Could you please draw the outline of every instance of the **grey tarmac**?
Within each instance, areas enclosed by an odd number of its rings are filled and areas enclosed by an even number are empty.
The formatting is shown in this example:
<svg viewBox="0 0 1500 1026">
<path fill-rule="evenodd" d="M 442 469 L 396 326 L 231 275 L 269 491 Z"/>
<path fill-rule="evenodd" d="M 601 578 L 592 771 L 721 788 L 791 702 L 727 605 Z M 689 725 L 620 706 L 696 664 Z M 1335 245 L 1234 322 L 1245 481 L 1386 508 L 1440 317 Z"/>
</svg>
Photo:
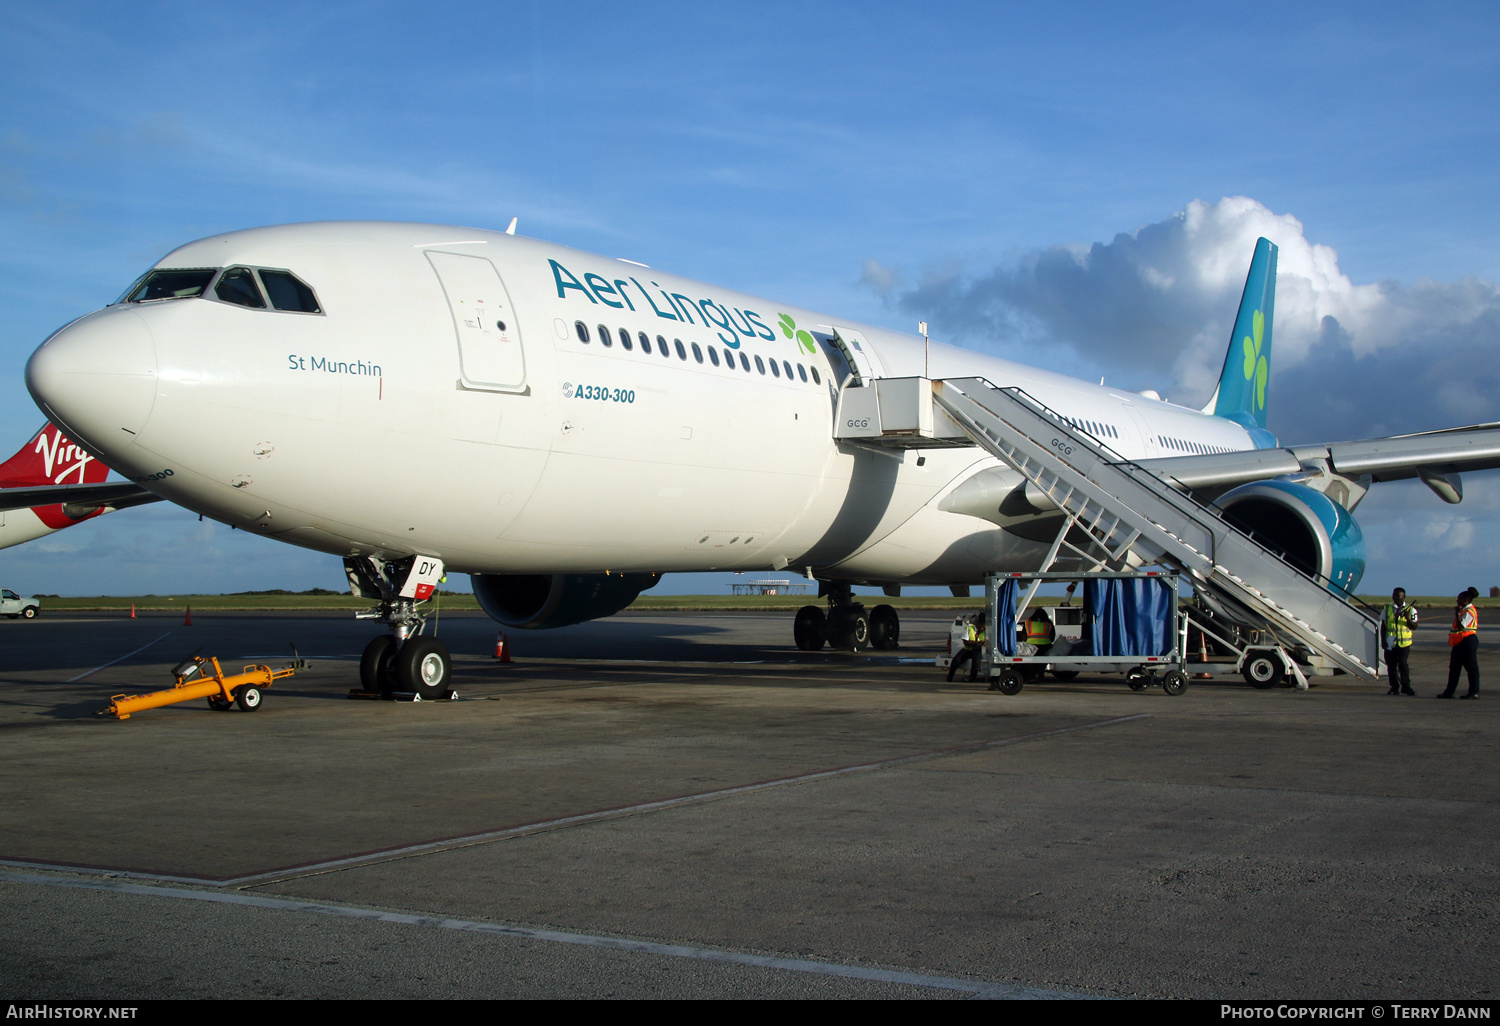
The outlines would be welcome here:
<svg viewBox="0 0 1500 1026">
<path fill-rule="evenodd" d="M 1424 625 L 1411 661 L 1419 698 L 1386 697 L 1384 683 L 1320 677 L 1310 692 L 1252 690 L 1221 667 L 1179 697 L 1129 691 L 1118 676 L 1034 684 L 1012 698 L 944 678 L 931 664 L 952 614 L 907 612 L 898 653 L 797 653 L 786 613 L 631 613 L 555 632 L 511 634 L 515 663 L 493 659 L 496 625 L 480 616 L 444 615 L 437 630 L 453 650 L 458 701 L 413 704 L 347 700 L 371 626 L 340 614 L 195 614 L 193 627 L 168 616 L 45 615 L 0 625 L 0 994 L 17 999 L 211 997 L 1097 997 L 1485 999 L 1497 977 L 1496 703 L 1431 701 L 1447 677 L 1444 632 Z M 261 711 L 217 713 L 196 702 L 109 722 L 91 715 L 112 696 L 167 686 L 169 666 L 200 646 L 235 671 L 243 662 L 285 663 L 293 644 L 313 665 L 269 691 Z M 1500 666 L 1482 623 L 1481 668 L 1490 681 Z"/>
</svg>

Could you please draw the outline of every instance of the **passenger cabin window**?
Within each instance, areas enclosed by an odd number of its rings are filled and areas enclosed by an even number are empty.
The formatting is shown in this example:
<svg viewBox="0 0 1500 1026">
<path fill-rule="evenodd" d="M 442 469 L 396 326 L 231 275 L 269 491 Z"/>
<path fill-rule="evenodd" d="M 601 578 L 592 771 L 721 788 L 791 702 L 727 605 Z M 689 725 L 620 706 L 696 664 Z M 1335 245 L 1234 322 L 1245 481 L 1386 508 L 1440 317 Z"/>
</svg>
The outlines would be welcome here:
<svg viewBox="0 0 1500 1026">
<path fill-rule="evenodd" d="M 680 360 L 686 361 L 687 357 L 686 352 L 683 342 L 679 339 L 674 339 L 674 346 Z"/>
<path fill-rule="evenodd" d="M 663 336 L 657 335 L 656 340 L 659 351 L 664 358 L 670 358 L 670 354 L 668 344 Z"/>
<path fill-rule="evenodd" d="M 299 279 L 287 271 L 269 270 L 260 270 L 259 274 L 262 285 L 274 308 L 279 311 L 317 314 L 322 312 L 312 289 Z"/>
<path fill-rule="evenodd" d="M 650 354 L 652 349 L 649 337 L 645 332 L 639 332 L 638 339 L 642 352 L 646 354 Z"/>
<path fill-rule="evenodd" d="M 708 350 L 708 355 L 713 366 L 718 367 L 720 364 L 720 360 L 717 349 L 709 345 Z"/>
<path fill-rule="evenodd" d="M 747 355 L 743 350 L 739 354 L 740 363 L 744 371 L 748 373 L 750 370 L 750 363 Z"/>
<path fill-rule="evenodd" d="M 782 375 L 775 359 L 774 358 L 768 361 L 770 365 L 770 369 L 773 375 L 778 378 Z"/>
<path fill-rule="evenodd" d="M 623 349 L 629 352 L 633 347 L 632 340 L 629 331 L 624 328 L 619 328 L 618 333 L 620 342 Z"/>
<path fill-rule="evenodd" d="M 755 361 L 756 367 L 758 372 L 763 375 L 766 373 L 764 363 L 760 355 L 755 355 Z"/>
<path fill-rule="evenodd" d="M 691 347 L 695 361 L 701 365 L 704 361 L 704 357 L 701 349 L 698 343 L 692 342 Z"/>
<path fill-rule="evenodd" d="M 256 309 L 264 309 L 266 304 L 256 283 L 254 274 L 249 268 L 235 267 L 224 272 L 214 289 L 216 297 L 225 302 Z"/>
<path fill-rule="evenodd" d="M 814 384 L 821 384 L 820 376 L 816 366 L 810 368 Z"/>
<path fill-rule="evenodd" d="M 589 344 L 590 338 L 589 331 L 586 325 L 581 321 L 575 321 L 575 331 L 579 341 L 585 344 Z"/>
<path fill-rule="evenodd" d="M 200 297 L 218 272 L 218 268 L 196 268 L 192 269 L 163 269 L 150 271 L 129 290 L 119 302 L 134 303 Z"/>
<path fill-rule="evenodd" d="M 599 339 L 602 345 L 610 348 L 613 344 L 613 337 L 608 327 L 602 324 L 598 326 L 599 335 Z"/>
</svg>

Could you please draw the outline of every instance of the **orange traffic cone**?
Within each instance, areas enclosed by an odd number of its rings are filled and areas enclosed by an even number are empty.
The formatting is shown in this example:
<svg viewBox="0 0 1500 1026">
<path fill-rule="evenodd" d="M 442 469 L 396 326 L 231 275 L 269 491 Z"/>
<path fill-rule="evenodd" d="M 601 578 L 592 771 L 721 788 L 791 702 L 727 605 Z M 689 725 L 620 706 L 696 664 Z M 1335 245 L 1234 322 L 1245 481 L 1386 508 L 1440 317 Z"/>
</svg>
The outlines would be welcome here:
<svg viewBox="0 0 1500 1026">
<path fill-rule="evenodd" d="M 130 618 L 136 618 L 136 614 L 135 607 L 134 603 L 132 601 L 130 614 Z"/>
<path fill-rule="evenodd" d="M 503 632 L 498 632 L 494 658 L 503 663 L 510 663 L 512 660 L 507 640 Z"/>
<path fill-rule="evenodd" d="M 190 604 L 188 605 L 186 611 L 184 626 L 192 626 L 191 609 Z"/>
</svg>

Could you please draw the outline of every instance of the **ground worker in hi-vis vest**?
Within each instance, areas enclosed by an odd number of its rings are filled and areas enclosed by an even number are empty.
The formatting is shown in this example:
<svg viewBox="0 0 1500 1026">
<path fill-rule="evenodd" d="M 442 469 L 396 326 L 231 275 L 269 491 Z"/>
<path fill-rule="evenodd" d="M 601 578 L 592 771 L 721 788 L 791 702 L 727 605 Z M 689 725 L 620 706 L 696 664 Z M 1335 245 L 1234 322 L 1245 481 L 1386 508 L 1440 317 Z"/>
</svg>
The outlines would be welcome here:
<svg viewBox="0 0 1500 1026">
<path fill-rule="evenodd" d="M 948 665 L 948 678 L 950 682 L 963 664 L 963 660 L 969 660 L 969 682 L 974 682 L 980 675 L 980 664 L 984 659 L 984 615 L 982 611 L 967 627 L 963 628 L 963 646 Z"/>
<path fill-rule="evenodd" d="M 1477 659 L 1477 636 L 1478 616 L 1473 601 L 1478 595 L 1477 589 L 1471 587 L 1460 594 L 1457 599 L 1453 624 L 1449 632 L 1450 654 L 1449 678 L 1446 690 L 1436 697 L 1453 699 L 1461 670 L 1467 670 L 1469 689 L 1462 699 L 1477 699 L 1479 695 L 1479 671 Z"/>
<path fill-rule="evenodd" d="M 1055 630 L 1051 619 L 1043 608 L 1037 607 L 1026 622 L 1026 641 L 1035 647 L 1039 655 L 1055 641 Z"/>
<path fill-rule="evenodd" d="M 1419 619 L 1416 607 L 1406 604 L 1406 591 L 1399 587 L 1393 590 L 1391 603 L 1384 608 L 1382 615 L 1382 640 L 1390 681 L 1389 695 L 1415 695 L 1411 687 L 1408 658 L 1413 639 L 1413 631 Z"/>
<path fill-rule="evenodd" d="M 970 682 L 976 681 L 982 660 L 986 633 L 986 613 L 980 612 L 974 621 L 966 625 L 962 649 L 951 661 L 947 676 L 948 681 L 952 681 L 960 665 L 967 659 L 970 663 L 968 678 Z"/>
</svg>

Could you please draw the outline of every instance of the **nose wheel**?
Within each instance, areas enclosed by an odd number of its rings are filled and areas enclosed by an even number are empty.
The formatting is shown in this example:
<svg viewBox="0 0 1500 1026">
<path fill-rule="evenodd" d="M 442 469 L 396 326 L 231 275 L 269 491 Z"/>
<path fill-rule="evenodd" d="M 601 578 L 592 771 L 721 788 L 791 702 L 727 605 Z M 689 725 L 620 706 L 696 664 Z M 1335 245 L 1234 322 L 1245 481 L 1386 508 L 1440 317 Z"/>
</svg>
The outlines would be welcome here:
<svg viewBox="0 0 1500 1026">
<path fill-rule="evenodd" d="M 370 641 L 361 657 L 360 672 L 362 689 L 389 697 L 406 692 L 424 700 L 437 700 L 445 697 L 451 690 L 451 657 L 447 646 L 436 637 L 410 636 L 401 644 L 391 635 L 380 635 Z"/>
</svg>

